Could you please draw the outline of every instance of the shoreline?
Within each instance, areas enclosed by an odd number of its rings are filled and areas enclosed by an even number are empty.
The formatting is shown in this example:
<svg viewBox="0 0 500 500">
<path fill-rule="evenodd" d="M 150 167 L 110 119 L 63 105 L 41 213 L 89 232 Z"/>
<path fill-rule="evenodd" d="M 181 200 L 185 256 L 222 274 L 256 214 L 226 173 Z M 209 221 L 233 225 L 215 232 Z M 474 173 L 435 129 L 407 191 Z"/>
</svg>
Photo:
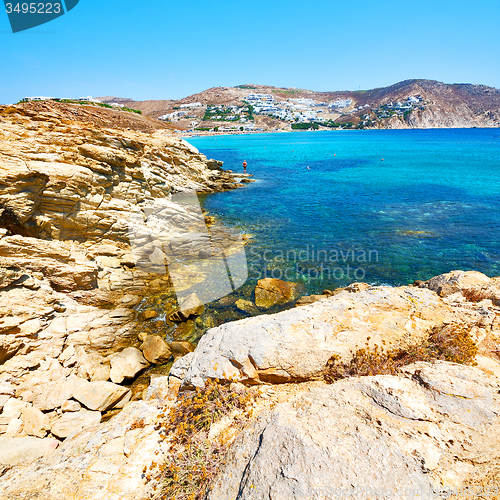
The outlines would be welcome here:
<svg viewBox="0 0 500 500">
<path fill-rule="evenodd" d="M 424 128 L 376 128 L 354 129 L 340 129 L 324 128 L 316 130 L 279 130 L 257 131 L 253 132 L 249 131 L 217 132 L 206 131 L 194 132 L 184 132 L 176 131 L 176 135 L 181 138 L 192 137 L 211 137 L 233 135 L 250 135 L 284 133 L 307 133 L 330 132 L 356 132 L 379 131 L 425 131 L 429 130 L 433 131 L 440 130 L 472 130 L 476 129 L 481 130 L 500 130 L 500 127 L 426 127 Z"/>
</svg>

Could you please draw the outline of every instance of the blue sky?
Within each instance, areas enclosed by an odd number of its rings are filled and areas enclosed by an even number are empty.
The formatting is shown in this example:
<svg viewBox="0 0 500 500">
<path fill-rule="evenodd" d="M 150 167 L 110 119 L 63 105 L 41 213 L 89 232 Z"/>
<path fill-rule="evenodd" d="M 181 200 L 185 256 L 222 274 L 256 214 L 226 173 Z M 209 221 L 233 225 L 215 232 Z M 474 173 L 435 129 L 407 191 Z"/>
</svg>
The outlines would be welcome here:
<svg viewBox="0 0 500 500">
<path fill-rule="evenodd" d="M 28 31 L 12 34 L 6 13 L 0 12 L 0 50 L 2 65 L 0 84 L 0 103 L 14 102 L 25 96 L 42 95 L 70 97 L 112 95 L 142 100 L 180 98 L 210 87 L 255 83 L 320 90 L 365 89 L 389 85 L 408 78 L 427 78 L 453 83 L 471 82 L 500 87 L 499 43 L 500 2 L 496 0 L 463 1 L 459 0 L 351 1 L 256 0 L 249 2 L 218 0 L 190 0 L 170 2 L 165 0 L 80 0 L 79 4 L 69 13 L 51 22 Z"/>
</svg>

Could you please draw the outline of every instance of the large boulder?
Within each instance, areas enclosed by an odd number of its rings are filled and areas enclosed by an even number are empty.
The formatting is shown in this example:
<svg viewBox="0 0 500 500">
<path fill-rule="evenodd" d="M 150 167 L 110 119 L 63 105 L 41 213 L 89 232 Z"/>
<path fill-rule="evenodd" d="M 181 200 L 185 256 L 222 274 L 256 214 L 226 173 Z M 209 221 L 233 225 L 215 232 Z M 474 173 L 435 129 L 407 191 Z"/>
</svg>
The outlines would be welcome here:
<svg viewBox="0 0 500 500">
<path fill-rule="evenodd" d="M 350 359 L 353 350 L 367 346 L 404 347 L 418 342 L 427 336 L 429 329 L 451 319 L 452 311 L 437 295 L 429 290 L 410 287 L 393 288 L 387 287 L 375 287 L 358 293 L 343 292 L 312 304 L 271 315 L 254 317 L 225 324 L 207 331 L 198 344 L 192 361 L 184 380 L 184 386 L 203 386 L 206 378 L 228 379 L 233 378 L 251 383 L 307 380 L 321 377 L 328 361 L 334 354 L 345 360 Z"/>
<path fill-rule="evenodd" d="M 109 356 L 111 366 L 110 375 L 111 381 L 116 384 L 123 382 L 127 378 L 133 378 L 140 372 L 149 366 L 148 362 L 144 357 L 140 350 L 134 347 L 129 347 L 118 353 Z"/>
<path fill-rule="evenodd" d="M 297 283 L 283 281 L 283 280 L 271 278 L 265 278 L 258 281 L 255 290 L 255 304 L 262 309 L 268 309 L 279 304 L 291 302 L 297 298 L 299 286 Z"/>
<path fill-rule="evenodd" d="M 19 464 L 23 464 L 37 458 L 53 453 L 60 444 L 57 440 L 48 438 L 42 439 L 35 437 L 18 437 L 14 438 L 6 437 L 0 437 L 0 466 L 14 466 Z"/>
<path fill-rule="evenodd" d="M 157 335 L 151 335 L 153 336 L 148 336 L 142 346 L 142 352 L 146 360 L 151 363 L 162 363 L 166 361 L 170 358 L 172 354 L 169 346 L 165 340 L 161 337 Z"/>
<path fill-rule="evenodd" d="M 113 383 L 104 381 L 97 382 L 91 382 L 80 387 L 73 395 L 73 397 L 87 408 L 96 411 L 105 411 L 113 407 L 124 398 L 130 391 L 129 389 Z"/>
<path fill-rule="evenodd" d="M 434 291 L 442 297 L 444 297 L 460 291 L 484 286 L 489 284 L 492 279 L 482 273 L 475 271 L 465 271 L 456 270 L 432 278 L 426 282 L 420 285 Z"/>
<path fill-rule="evenodd" d="M 63 439 L 74 433 L 78 432 L 86 428 L 92 427 L 100 423 L 101 419 L 101 413 L 98 411 L 93 411 L 81 410 L 76 412 L 70 412 L 66 413 L 55 421 L 52 425 L 51 432 L 57 437 Z"/>
<path fill-rule="evenodd" d="M 352 378 L 303 393 L 265 413 L 235 441 L 208 495 L 206 500 L 250 500 L 266 498 L 293 500 L 328 498 L 366 498 L 382 500 L 399 497 L 424 497 L 437 489 L 457 489 L 472 480 L 486 488 L 495 486 L 500 433 L 496 430 L 500 422 L 499 380 L 476 368 L 444 362 L 411 364 L 401 376 L 384 376 Z"/>
</svg>

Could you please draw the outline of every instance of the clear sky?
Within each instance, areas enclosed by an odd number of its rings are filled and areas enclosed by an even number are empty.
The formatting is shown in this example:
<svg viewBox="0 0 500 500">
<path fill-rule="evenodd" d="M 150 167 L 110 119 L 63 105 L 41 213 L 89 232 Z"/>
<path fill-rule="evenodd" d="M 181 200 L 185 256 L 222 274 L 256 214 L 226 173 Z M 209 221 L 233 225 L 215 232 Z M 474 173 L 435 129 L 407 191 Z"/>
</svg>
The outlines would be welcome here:
<svg viewBox="0 0 500 500">
<path fill-rule="evenodd" d="M 0 54 L 1 60 L 0 103 L 15 102 L 25 96 L 42 95 L 68 97 L 114 95 L 138 100 L 180 98 L 214 86 L 233 86 L 246 83 L 254 83 L 319 90 L 365 89 L 389 85 L 409 78 L 426 78 L 452 83 L 480 83 L 500 88 L 500 0 L 365 0 L 349 1 L 327 0 L 255 0 L 246 2 L 234 0 L 80 0 L 79 4 L 69 13 L 51 22 L 24 32 L 13 34 L 2 5 L 0 16 Z"/>
</svg>

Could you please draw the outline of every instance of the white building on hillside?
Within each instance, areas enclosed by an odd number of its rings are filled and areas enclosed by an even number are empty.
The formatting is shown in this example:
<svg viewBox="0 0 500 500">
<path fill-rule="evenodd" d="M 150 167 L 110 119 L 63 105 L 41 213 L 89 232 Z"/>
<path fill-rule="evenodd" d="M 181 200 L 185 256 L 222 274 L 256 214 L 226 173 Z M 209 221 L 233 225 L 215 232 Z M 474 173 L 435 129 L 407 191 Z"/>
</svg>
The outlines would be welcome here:
<svg viewBox="0 0 500 500">
<path fill-rule="evenodd" d="M 200 107 L 203 105 L 199 102 L 196 102 L 192 103 L 182 104 L 181 103 L 180 108 L 191 108 Z"/>
<path fill-rule="evenodd" d="M 348 107 L 352 102 L 352 99 L 344 99 L 340 100 L 337 100 L 329 104 L 329 107 L 335 109 Z"/>
</svg>

